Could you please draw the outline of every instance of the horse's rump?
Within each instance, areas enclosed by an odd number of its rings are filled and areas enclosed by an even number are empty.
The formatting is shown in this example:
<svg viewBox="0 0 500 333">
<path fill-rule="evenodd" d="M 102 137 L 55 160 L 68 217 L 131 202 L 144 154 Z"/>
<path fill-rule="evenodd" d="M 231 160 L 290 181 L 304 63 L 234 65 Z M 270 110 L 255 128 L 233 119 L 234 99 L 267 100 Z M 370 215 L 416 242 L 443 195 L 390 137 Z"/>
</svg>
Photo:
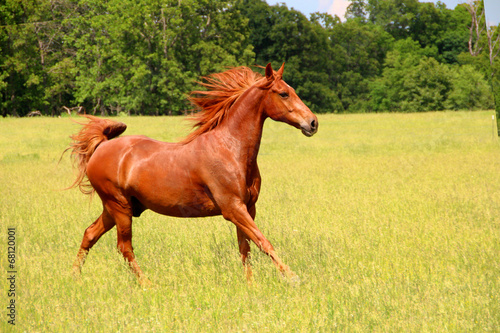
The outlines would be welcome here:
<svg viewBox="0 0 500 333">
<path fill-rule="evenodd" d="M 86 177 L 87 173 L 87 165 L 91 157 L 99 145 L 103 142 L 109 140 L 118 136 L 125 131 L 127 126 L 123 123 L 88 115 L 84 115 L 90 120 L 87 124 L 79 123 L 84 126 L 79 132 L 71 136 L 72 141 L 67 150 L 71 150 L 71 154 L 77 173 L 77 177 L 74 183 L 68 188 L 72 188 L 78 186 L 82 193 L 87 194 L 92 194 L 94 190 Z"/>
</svg>

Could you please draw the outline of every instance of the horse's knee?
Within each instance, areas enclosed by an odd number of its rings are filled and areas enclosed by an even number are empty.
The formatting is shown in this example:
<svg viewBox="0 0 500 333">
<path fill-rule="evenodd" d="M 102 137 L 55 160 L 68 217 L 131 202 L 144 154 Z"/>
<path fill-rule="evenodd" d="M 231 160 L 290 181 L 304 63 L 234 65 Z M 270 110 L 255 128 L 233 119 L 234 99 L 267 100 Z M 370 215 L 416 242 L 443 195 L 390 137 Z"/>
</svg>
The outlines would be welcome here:
<svg viewBox="0 0 500 333">
<path fill-rule="evenodd" d="M 82 243 L 82 247 L 85 249 L 89 249 L 97 242 L 98 238 L 94 231 L 93 230 L 91 225 L 90 227 L 85 230 Z"/>
</svg>

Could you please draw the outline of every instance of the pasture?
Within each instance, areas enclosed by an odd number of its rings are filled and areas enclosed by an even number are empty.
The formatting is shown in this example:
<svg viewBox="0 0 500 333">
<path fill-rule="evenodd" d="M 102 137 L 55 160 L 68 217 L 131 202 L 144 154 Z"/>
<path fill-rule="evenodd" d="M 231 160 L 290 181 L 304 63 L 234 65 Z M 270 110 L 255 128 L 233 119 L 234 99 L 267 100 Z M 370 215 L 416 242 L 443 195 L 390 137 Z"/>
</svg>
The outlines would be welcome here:
<svg viewBox="0 0 500 333">
<path fill-rule="evenodd" d="M 2 271 L 2 287 L 0 332 L 13 330 L 7 322 L 7 227 L 15 227 L 17 244 L 16 331 L 39 332 L 157 332 L 180 331 L 243 332 L 378 331 L 429 332 L 456 331 L 500 331 L 500 144 L 492 134 L 492 112 L 439 112 L 411 114 L 324 115 L 319 117 L 319 133 L 307 139 L 299 131 L 284 124 L 267 121 L 260 151 L 259 163 L 263 180 L 255 221 L 281 257 L 301 278 L 300 284 L 292 283 L 281 277 L 270 260 L 252 245 L 253 285 L 247 286 L 238 252 L 235 227 L 221 217 L 198 219 L 180 219 L 161 216 L 148 211 L 134 221 L 134 247 L 138 262 L 154 286 L 148 289 L 141 289 L 116 249 L 116 229 L 104 235 L 91 251 L 83 268 L 81 281 L 72 280 L 71 270 L 84 230 L 101 213 L 99 197 L 90 201 L 76 189 L 60 191 L 72 183 L 73 175 L 68 154 L 58 161 L 72 134 L 80 128 L 67 118 L 0 119 L 0 240 Z M 132 117 L 118 119 L 129 125 L 125 135 L 142 134 L 164 141 L 178 140 L 188 133 L 188 124 L 180 117 Z"/>
</svg>

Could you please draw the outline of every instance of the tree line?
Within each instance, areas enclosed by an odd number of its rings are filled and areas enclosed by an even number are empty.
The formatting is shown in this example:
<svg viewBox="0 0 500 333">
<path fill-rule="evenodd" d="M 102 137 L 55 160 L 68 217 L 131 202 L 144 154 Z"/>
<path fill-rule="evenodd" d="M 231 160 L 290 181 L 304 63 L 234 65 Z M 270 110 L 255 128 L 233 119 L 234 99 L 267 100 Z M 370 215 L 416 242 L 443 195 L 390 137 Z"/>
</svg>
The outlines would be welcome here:
<svg viewBox="0 0 500 333">
<path fill-rule="evenodd" d="M 417 0 L 350 0 L 345 22 L 325 13 L 313 13 L 309 18 L 284 4 L 270 5 L 263 0 L 19 0 L 0 3 L 0 111 L 2 115 L 23 116 L 35 110 L 47 115 L 59 115 L 65 107 L 81 106 L 86 112 L 112 115 L 121 113 L 148 115 L 182 114 L 191 111 L 187 96 L 202 76 L 236 66 L 273 63 L 276 68 L 286 61 L 284 78 L 314 112 L 365 112 L 491 109 L 495 105 L 491 87 L 498 91 L 498 62 L 492 61 L 498 49 L 498 28 L 484 28 L 484 14 L 482 1 L 478 0 L 449 9 L 443 4 L 422 3 Z"/>
</svg>

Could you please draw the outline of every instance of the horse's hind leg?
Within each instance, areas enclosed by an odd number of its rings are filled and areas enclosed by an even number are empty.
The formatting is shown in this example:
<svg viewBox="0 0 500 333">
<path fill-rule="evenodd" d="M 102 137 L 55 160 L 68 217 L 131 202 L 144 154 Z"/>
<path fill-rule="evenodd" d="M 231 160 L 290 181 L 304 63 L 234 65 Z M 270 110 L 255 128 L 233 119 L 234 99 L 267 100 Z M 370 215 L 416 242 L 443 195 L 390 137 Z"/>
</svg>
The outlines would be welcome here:
<svg viewBox="0 0 500 333">
<path fill-rule="evenodd" d="M 102 235 L 108 231 L 115 225 L 114 221 L 105 208 L 103 213 L 98 217 L 96 221 L 92 224 L 85 230 L 82 242 L 75 261 L 73 265 L 73 273 L 75 276 L 79 276 L 81 272 L 81 268 L 90 249 L 99 239 Z"/>
<path fill-rule="evenodd" d="M 128 263 L 133 273 L 138 277 L 139 283 L 143 286 L 148 286 L 152 284 L 147 278 L 140 268 L 135 258 L 132 245 L 132 216 L 128 214 L 117 211 L 118 212 L 113 212 L 113 217 L 117 227 L 117 246 L 120 251 L 125 259 Z"/>
</svg>

